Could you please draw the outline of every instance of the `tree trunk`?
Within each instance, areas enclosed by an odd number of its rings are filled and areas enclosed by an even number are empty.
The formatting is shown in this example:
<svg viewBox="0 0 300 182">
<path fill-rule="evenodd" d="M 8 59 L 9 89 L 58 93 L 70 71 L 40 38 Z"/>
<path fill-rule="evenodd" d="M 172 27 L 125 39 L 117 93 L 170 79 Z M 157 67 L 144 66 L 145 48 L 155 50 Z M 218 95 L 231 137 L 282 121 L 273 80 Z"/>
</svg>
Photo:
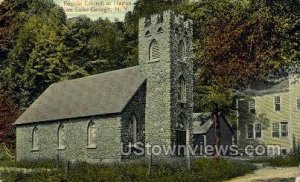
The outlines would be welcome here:
<svg viewBox="0 0 300 182">
<path fill-rule="evenodd" d="M 220 111 L 217 104 L 216 103 L 213 109 L 212 116 L 215 128 L 215 159 L 219 160 L 220 158 L 220 138 L 221 134 L 220 125 Z"/>
</svg>

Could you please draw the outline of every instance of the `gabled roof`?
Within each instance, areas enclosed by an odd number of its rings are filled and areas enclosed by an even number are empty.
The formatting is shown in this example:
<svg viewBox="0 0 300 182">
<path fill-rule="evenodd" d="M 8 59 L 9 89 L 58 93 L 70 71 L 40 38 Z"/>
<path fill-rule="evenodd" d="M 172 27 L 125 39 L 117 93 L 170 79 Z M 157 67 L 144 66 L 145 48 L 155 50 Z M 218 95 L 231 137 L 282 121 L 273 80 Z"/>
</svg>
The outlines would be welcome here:
<svg viewBox="0 0 300 182">
<path fill-rule="evenodd" d="M 276 93 L 280 92 L 284 92 L 288 91 L 289 87 L 289 81 L 288 77 L 275 81 L 271 82 L 258 82 L 254 84 L 252 84 L 250 88 L 246 90 L 246 93 L 252 95 L 262 95 Z"/>
<path fill-rule="evenodd" d="M 213 124 L 213 122 L 211 118 L 211 113 L 194 113 L 193 118 L 193 134 L 205 134 L 210 129 Z"/>
<path fill-rule="evenodd" d="M 138 66 L 134 67 L 118 70 L 72 80 L 64 81 L 53 84 L 21 115 L 14 124 L 18 125 L 23 124 L 49 121 L 97 115 L 120 113 L 142 84 L 144 83 L 145 79 L 140 73 Z"/>
<path fill-rule="evenodd" d="M 211 127 L 212 127 L 214 123 L 212 120 L 211 113 L 194 113 L 193 116 L 193 134 L 206 134 Z M 224 122 L 226 126 L 230 129 L 231 133 L 234 134 L 234 130 L 225 117 L 226 116 L 221 115 L 220 117 L 219 115 L 220 122 Z"/>
</svg>

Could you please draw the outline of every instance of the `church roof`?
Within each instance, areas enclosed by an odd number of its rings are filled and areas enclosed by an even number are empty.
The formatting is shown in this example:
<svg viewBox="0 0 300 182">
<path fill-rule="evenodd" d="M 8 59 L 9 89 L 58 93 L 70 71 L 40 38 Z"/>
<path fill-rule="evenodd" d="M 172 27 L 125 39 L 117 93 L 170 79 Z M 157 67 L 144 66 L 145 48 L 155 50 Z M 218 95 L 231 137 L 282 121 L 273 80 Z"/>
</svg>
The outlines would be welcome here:
<svg viewBox="0 0 300 182">
<path fill-rule="evenodd" d="M 140 73 L 139 66 L 123 69 L 104 73 L 72 80 L 64 81 L 52 84 L 17 120 L 14 124 L 16 125 L 57 120 L 97 115 L 120 113 L 139 88 L 144 83 L 145 79 Z"/>
</svg>

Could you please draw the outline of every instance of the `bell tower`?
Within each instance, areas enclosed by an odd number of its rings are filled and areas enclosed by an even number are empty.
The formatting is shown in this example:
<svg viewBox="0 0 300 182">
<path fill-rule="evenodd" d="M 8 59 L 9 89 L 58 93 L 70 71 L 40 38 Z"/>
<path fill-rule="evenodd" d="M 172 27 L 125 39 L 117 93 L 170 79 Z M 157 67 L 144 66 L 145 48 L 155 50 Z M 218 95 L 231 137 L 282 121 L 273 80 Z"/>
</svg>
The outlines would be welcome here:
<svg viewBox="0 0 300 182">
<path fill-rule="evenodd" d="M 141 72 L 147 80 L 146 106 L 145 125 L 145 142 L 154 145 L 163 145 L 186 144 L 186 140 L 189 142 L 189 131 L 192 125 L 193 105 L 193 64 L 192 60 L 193 56 L 192 42 L 193 32 L 193 22 L 181 15 L 178 15 L 172 11 L 166 11 L 162 13 L 153 15 L 151 17 L 141 18 L 139 22 L 139 63 Z"/>
</svg>

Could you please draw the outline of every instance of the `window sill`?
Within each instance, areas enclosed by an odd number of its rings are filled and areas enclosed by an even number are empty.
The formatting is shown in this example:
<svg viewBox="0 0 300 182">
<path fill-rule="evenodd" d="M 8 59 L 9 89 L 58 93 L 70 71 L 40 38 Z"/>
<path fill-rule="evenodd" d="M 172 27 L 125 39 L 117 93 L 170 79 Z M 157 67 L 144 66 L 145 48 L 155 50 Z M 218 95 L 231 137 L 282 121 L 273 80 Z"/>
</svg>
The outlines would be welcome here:
<svg viewBox="0 0 300 182">
<path fill-rule="evenodd" d="M 87 146 L 87 149 L 96 149 L 98 147 L 95 145 L 91 145 Z"/>
<path fill-rule="evenodd" d="M 187 64 L 187 63 L 186 59 L 182 60 L 179 59 L 176 61 L 182 63 Z"/>
<path fill-rule="evenodd" d="M 160 59 L 154 59 L 156 60 L 152 60 L 147 63 L 155 63 L 160 61 Z"/>
<path fill-rule="evenodd" d="M 57 150 L 65 150 L 67 148 L 65 147 L 61 147 L 57 148 Z"/>
<path fill-rule="evenodd" d="M 39 148 L 34 148 L 30 150 L 33 152 L 39 151 Z"/>
<path fill-rule="evenodd" d="M 184 100 L 179 100 L 178 103 L 182 104 L 186 104 L 188 102 Z"/>
</svg>

